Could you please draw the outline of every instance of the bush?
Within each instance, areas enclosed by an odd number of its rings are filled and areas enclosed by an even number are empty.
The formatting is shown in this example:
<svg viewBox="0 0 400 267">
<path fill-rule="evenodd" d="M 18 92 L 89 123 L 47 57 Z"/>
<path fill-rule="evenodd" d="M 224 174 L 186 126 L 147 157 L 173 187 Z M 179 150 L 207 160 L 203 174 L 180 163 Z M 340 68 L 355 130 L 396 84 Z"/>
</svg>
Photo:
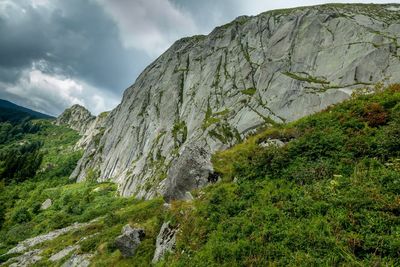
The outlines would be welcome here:
<svg viewBox="0 0 400 267">
<path fill-rule="evenodd" d="M 22 207 L 14 211 L 14 212 L 12 215 L 11 220 L 14 224 L 18 224 L 26 222 L 29 222 L 32 218 L 32 217 L 30 213 L 26 207 Z"/>
</svg>

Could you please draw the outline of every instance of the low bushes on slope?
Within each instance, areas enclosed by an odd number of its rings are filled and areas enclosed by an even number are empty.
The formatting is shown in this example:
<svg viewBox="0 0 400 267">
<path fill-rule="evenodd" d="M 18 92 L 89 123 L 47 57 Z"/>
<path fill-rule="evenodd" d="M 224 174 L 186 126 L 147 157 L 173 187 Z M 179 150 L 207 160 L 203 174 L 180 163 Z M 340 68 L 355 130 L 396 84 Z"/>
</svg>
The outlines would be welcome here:
<svg viewBox="0 0 400 267">
<path fill-rule="evenodd" d="M 370 95 L 359 96 L 321 112 L 292 123 L 265 130 L 231 149 L 217 153 L 213 158 L 215 171 L 220 174 L 222 182 L 197 192 L 198 199 L 191 204 L 176 202 L 174 206 L 176 224 L 180 225 L 181 231 L 178 237 L 177 252 L 164 262 L 176 266 L 317 266 L 321 265 L 336 266 L 344 265 L 359 266 L 400 265 L 400 85 L 393 85 Z M 259 145 L 273 139 L 278 139 L 286 143 L 283 147 Z"/>
</svg>

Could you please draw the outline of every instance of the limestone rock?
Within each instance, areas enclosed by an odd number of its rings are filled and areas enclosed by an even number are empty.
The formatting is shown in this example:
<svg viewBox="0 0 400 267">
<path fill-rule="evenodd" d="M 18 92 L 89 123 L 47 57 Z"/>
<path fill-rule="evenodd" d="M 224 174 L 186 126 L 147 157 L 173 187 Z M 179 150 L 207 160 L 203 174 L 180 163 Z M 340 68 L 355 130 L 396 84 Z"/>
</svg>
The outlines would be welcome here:
<svg viewBox="0 0 400 267">
<path fill-rule="evenodd" d="M 67 109 L 56 119 L 55 124 L 58 125 L 65 125 L 77 131 L 81 134 L 84 134 L 88 128 L 93 122 L 95 118 L 87 109 L 82 106 L 76 104 L 71 107 Z"/>
<path fill-rule="evenodd" d="M 134 256 L 137 248 L 145 237 L 145 233 L 143 229 L 132 228 L 130 225 L 125 225 L 122 230 L 122 234 L 116 238 L 115 243 L 117 247 L 121 252 L 121 254 L 125 257 L 130 257 Z"/>
<path fill-rule="evenodd" d="M 152 262 L 156 263 L 163 258 L 166 253 L 174 251 L 176 242 L 176 229 L 171 228 L 170 223 L 171 222 L 167 222 L 162 224 L 162 226 L 156 240 L 156 248 Z"/>
<path fill-rule="evenodd" d="M 52 200 L 50 199 L 46 199 L 41 205 L 40 209 L 42 210 L 46 210 L 46 209 L 50 208 L 50 207 L 52 204 Z"/>
<path fill-rule="evenodd" d="M 204 185 L 205 179 L 190 182 L 185 178 L 176 179 L 176 173 L 192 172 L 190 168 L 176 165 L 188 158 L 184 151 L 197 143 L 209 154 L 235 144 L 259 127 L 274 122 L 289 122 L 324 109 L 329 106 L 349 98 L 355 89 L 374 86 L 378 82 L 391 83 L 400 82 L 400 65 L 399 48 L 400 32 L 399 5 L 353 5 L 326 5 L 265 12 L 257 16 L 241 17 L 226 25 L 218 27 L 206 36 L 195 36 L 179 40 L 144 70 L 133 85 L 125 91 L 122 101 L 105 119 L 102 133 L 86 147 L 84 155 L 71 177 L 80 181 L 85 180 L 88 170 L 96 170 L 99 174 L 98 181 L 112 180 L 118 184 L 121 195 L 149 199 L 167 192 L 168 197 L 185 196 L 185 190 Z M 178 191 L 175 195 L 172 191 L 175 185 Z"/>
</svg>

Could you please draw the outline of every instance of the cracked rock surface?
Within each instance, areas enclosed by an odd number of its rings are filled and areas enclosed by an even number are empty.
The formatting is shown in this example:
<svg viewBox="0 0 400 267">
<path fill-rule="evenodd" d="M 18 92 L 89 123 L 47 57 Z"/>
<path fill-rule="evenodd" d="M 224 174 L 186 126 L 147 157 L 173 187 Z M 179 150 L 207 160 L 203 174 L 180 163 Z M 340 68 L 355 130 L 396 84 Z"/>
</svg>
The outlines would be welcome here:
<svg viewBox="0 0 400 267">
<path fill-rule="evenodd" d="M 184 169 L 185 160 L 179 160 L 187 147 L 201 147 L 209 154 L 232 145 L 262 125 L 277 122 L 289 122 L 318 111 L 349 98 L 355 89 L 374 86 L 378 82 L 391 83 L 400 82 L 400 18 L 399 5 L 347 5 L 336 4 L 329 5 L 272 11 L 251 17 L 243 16 L 226 25 L 216 28 L 208 36 L 195 36 L 179 40 L 143 71 L 134 84 L 125 91 L 122 101 L 105 119 L 101 133 L 96 140 L 92 139 L 71 178 L 84 180 L 88 171 L 98 173 L 98 181 L 112 180 L 118 184 L 121 195 L 149 199 L 174 189 L 169 186 L 174 183 L 173 169 Z M 183 190 L 188 191 L 204 184 L 191 181 Z"/>
</svg>

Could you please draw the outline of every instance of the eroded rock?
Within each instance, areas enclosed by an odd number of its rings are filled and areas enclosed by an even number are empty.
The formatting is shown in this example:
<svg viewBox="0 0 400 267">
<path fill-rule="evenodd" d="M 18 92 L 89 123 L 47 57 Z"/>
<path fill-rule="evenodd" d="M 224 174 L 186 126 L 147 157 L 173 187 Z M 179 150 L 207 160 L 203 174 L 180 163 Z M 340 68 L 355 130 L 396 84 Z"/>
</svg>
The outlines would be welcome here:
<svg viewBox="0 0 400 267">
<path fill-rule="evenodd" d="M 145 233 L 143 229 L 136 228 L 132 228 L 129 224 L 124 226 L 122 230 L 122 234 L 116 238 L 115 243 L 117 247 L 120 251 L 123 257 L 130 257 L 134 256 L 137 248 L 145 237 Z"/>
<path fill-rule="evenodd" d="M 169 170 L 165 185 L 164 197 L 167 202 L 176 199 L 181 199 L 192 200 L 193 198 L 190 193 L 191 190 L 205 186 L 209 181 L 209 176 L 213 173 L 213 169 L 210 160 L 211 155 L 208 151 L 201 147 L 195 145 L 193 146 L 186 146 L 181 155 L 173 162 L 171 167 Z"/>
</svg>

